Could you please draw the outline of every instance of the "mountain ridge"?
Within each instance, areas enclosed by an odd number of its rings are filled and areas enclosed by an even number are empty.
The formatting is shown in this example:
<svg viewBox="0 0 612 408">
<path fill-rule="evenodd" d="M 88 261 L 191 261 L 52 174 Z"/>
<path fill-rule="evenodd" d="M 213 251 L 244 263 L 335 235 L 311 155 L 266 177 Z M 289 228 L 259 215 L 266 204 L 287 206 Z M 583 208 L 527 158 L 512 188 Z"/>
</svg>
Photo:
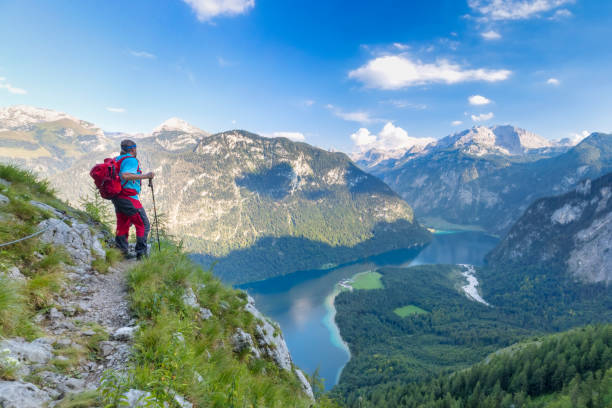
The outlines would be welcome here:
<svg viewBox="0 0 612 408">
<path fill-rule="evenodd" d="M 305 260 L 299 264 L 307 270 L 316 269 L 327 263 L 342 263 L 405 246 L 421 245 L 429 240 L 429 233 L 414 220 L 412 209 L 383 182 L 357 168 L 344 153 L 331 152 L 300 142 L 294 142 L 286 138 L 269 138 L 239 130 L 227 131 L 208 136 L 172 130 L 165 130 L 137 140 L 138 156 L 143 169 L 155 171 L 155 192 L 158 208 L 170 233 L 182 237 L 189 250 L 211 256 L 220 261 L 216 270 L 225 270 L 224 278 L 239 282 L 293 272 L 290 260 Z M 99 150 L 75 149 L 83 135 L 74 134 L 65 145 L 55 146 L 61 159 L 28 156 L 28 152 L 21 143 L 22 164 L 47 175 L 62 197 L 76 203 L 83 194 L 83 186 L 91 185 L 89 170 L 95 163 L 117 154 L 119 138 L 91 136 L 92 140 L 104 140 Z M 280 256 L 278 248 L 259 246 L 251 258 L 260 260 L 256 267 L 242 264 L 244 251 L 264 238 L 282 239 L 284 263 L 272 262 Z M 45 147 L 48 139 L 57 140 L 65 132 L 63 128 L 42 131 L 48 124 L 36 124 L 30 135 L 30 143 L 36 148 Z M 229 270 L 223 266 L 234 251 L 237 263 Z M 152 206 L 147 188 L 140 197 L 147 208 Z M 331 256 L 321 263 L 319 254 L 311 251 L 322 251 Z M 266 272 L 265 263 L 277 266 Z"/>
</svg>

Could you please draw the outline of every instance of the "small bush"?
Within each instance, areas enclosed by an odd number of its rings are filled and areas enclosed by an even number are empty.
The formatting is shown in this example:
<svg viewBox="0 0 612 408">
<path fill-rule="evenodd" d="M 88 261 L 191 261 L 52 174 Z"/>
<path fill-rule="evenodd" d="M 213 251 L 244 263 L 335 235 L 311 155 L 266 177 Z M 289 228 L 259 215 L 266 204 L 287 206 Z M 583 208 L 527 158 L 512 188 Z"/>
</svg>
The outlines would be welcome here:
<svg viewBox="0 0 612 408">
<path fill-rule="evenodd" d="M 15 358 L 10 356 L 10 350 L 6 349 L 0 351 L 0 379 L 12 381 L 17 379 L 17 373 L 20 367 L 20 362 Z"/>
</svg>

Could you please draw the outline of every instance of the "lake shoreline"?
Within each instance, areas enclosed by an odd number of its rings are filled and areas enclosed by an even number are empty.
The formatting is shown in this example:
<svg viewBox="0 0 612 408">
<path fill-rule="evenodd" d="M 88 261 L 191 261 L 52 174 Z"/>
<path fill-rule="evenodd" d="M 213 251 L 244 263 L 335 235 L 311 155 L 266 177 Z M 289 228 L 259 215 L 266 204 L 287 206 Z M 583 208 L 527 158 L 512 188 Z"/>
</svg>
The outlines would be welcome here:
<svg viewBox="0 0 612 408">
<path fill-rule="evenodd" d="M 342 337 L 338 326 L 335 320 L 335 317 L 337 313 L 335 306 L 335 299 L 343 290 L 337 282 L 331 294 L 326 297 L 325 302 L 325 307 L 327 312 L 323 319 L 323 324 L 326 326 L 330 333 L 330 339 L 333 345 L 343 350 L 348 355 L 348 359 L 344 365 L 339 368 L 335 381 L 336 385 L 339 381 L 339 379 L 344 368 L 351 358 L 351 352 L 348 344 Z"/>
</svg>

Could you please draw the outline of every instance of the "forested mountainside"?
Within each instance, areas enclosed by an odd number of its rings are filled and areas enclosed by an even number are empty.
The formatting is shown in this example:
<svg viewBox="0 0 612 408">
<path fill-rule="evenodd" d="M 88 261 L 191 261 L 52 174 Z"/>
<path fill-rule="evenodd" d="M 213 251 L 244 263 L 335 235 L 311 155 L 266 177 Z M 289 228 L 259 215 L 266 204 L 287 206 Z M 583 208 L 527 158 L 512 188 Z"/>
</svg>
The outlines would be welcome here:
<svg viewBox="0 0 612 408">
<path fill-rule="evenodd" d="M 568 327 L 567 322 L 575 323 L 612 320 L 612 292 L 610 288 L 612 249 L 612 204 L 610 198 L 612 187 L 612 172 L 595 180 L 585 180 L 573 190 L 563 195 L 540 199 L 534 202 L 501 242 L 487 257 L 487 264 L 479 273 L 483 280 L 482 290 L 485 296 L 495 303 L 516 311 L 528 308 L 539 316 L 538 321 L 560 328 Z"/>
<path fill-rule="evenodd" d="M 564 400 L 575 373 L 554 388 L 546 388 L 546 392 L 514 388 L 491 391 L 494 381 L 487 390 L 464 389 L 458 394 L 451 390 L 448 396 L 426 386 L 406 386 L 412 382 L 418 383 L 435 374 L 458 370 L 480 361 L 490 352 L 533 335 L 559 331 L 587 324 L 612 322 L 612 290 L 609 284 L 611 242 L 609 230 L 612 210 L 609 204 L 611 173 L 598 179 L 584 181 L 574 190 L 563 195 L 537 200 L 500 243 L 487 257 L 487 263 L 484 267 L 434 265 L 403 268 L 380 268 L 383 289 L 342 292 L 336 299 L 338 325 L 351 350 L 352 358 L 343 371 L 340 383 L 335 391 L 350 406 L 359 406 L 360 400 L 378 401 L 371 406 L 416 406 L 430 397 L 442 404 L 455 399 L 459 406 L 526 401 L 527 395 L 535 397 L 552 392 L 562 392 L 553 398 Z M 465 293 L 465 272 L 472 270 L 476 272 L 484 302 Z M 609 381 L 608 367 L 596 367 L 590 375 L 600 381 Z M 573 380 L 572 390 L 576 390 L 580 382 L 588 377 Z M 394 394 L 393 403 L 388 402 L 386 395 Z M 534 381 L 547 381 L 535 376 Z M 403 396 L 414 392 L 413 397 Z"/>
<path fill-rule="evenodd" d="M 56 198 L 46 182 L 37 180 L 32 174 L 10 166 L 0 165 L 0 244 L 40 231 L 40 235 L 0 248 L 0 406 L 9 408 L 129 406 L 218 407 L 238 406 L 295 407 L 335 407 L 326 397 L 316 402 L 307 378 L 293 363 L 279 327 L 260 313 L 246 293 L 223 285 L 212 273 L 197 266 L 174 244 L 164 241 L 161 251 L 155 250 L 149 259 L 139 263 L 119 260 L 118 252 L 105 246 L 112 233 L 91 214 L 77 211 Z"/>
<path fill-rule="evenodd" d="M 187 250 L 205 256 L 197 258 L 206 264 L 218 260 L 214 271 L 227 280 L 235 282 L 252 281 L 300 270 L 318 269 L 325 264 L 342 263 L 395 249 L 422 245 L 429 241 L 429 233 L 415 221 L 411 208 L 383 182 L 357 168 L 346 155 L 327 151 L 283 138 L 266 138 L 244 131 L 231 131 L 210 136 L 177 120 L 172 120 L 165 126 L 160 126 L 151 136 L 137 139 L 142 168 L 156 171 L 155 187 L 156 199 L 169 233 L 181 237 Z M 42 133 L 50 124 L 36 118 L 25 124 L 10 128 L 9 132 L 25 132 L 11 138 L 11 157 L 2 157 L 49 173 L 49 177 L 61 196 L 76 204 L 91 183 L 88 173 L 93 164 L 116 153 L 120 138 L 112 138 L 100 132 L 90 135 L 81 135 L 69 126 L 54 122 L 52 136 L 75 148 L 50 153 Z M 84 148 L 82 139 L 97 139 L 95 148 Z M 142 197 L 146 205 L 150 204 L 150 191 L 144 186 Z M 48 160 L 48 156 L 62 157 L 62 166 Z M 44 152 L 32 157 L 31 151 Z"/>
<path fill-rule="evenodd" d="M 485 408 L 538 407 L 572 408 L 579 407 L 606 408 L 612 405 L 612 324 L 596 326 L 589 326 L 549 336 L 536 338 L 493 353 L 488 358 L 466 370 L 447 375 L 442 375 L 425 383 L 404 385 L 396 384 L 377 390 L 360 403 L 362 407 L 481 407 Z"/>
<path fill-rule="evenodd" d="M 531 141 L 524 145 L 520 129 L 516 129 L 511 139 L 512 132 L 504 132 L 504 138 L 498 137 L 491 129 L 487 132 L 480 128 L 476 128 L 471 132 L 465 132 L 442 139 L 436 143 L 415 152 L 409 151 L 400 159 L 388 161 L 371 166 L 361 161 L 362 167 L 378 176 L 403 197 L 413 208 L 417 216 L 434 225 L 442 220 L 457 224 L 477 226 L 491 233 L 503 235 L 535 199 L 565 192 L 574 187 L 584 178 L 596 178 L 612 170 L 612 136 L 595 132 L 574 147 L 560 145 L 546 146 Z"/>
</svg>

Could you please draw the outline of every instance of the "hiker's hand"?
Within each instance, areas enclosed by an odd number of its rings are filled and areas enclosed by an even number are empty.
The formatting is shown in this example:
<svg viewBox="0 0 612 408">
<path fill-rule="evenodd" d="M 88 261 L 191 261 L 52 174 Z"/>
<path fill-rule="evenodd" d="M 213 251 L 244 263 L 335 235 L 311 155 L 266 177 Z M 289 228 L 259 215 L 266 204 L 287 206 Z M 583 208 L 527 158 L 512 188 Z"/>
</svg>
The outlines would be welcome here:
<svg viewBox="0 0 612 408">
<path fill-rule="evenodd" d="M 153 179 L 155 175 L 153 172 L 150 172 L 146 174 L 145 173 L 144 178 L 149 179 Z"/>
</svg>

